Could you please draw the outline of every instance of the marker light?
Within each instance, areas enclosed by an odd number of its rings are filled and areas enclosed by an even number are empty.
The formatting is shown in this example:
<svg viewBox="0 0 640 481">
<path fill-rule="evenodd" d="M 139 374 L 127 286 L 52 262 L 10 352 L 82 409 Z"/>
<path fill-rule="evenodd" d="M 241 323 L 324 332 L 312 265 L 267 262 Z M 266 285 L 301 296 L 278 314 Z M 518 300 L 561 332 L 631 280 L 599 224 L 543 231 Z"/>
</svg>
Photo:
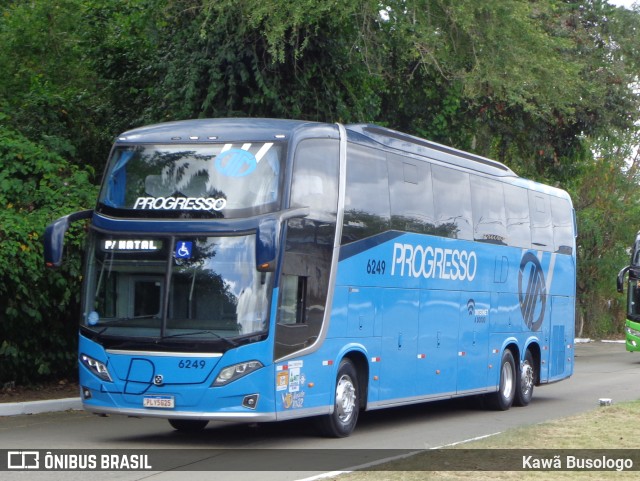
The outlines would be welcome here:
<svg viewBox="0 0 640 481">
<path fill-rule="evenodd" d="M 90 357 L 84 354 L 81 354 L 80 359 L 82 363 L 86 367 L 94 374 L 101 379 L 108 382 L 113 382 L 111 377 L 105 364 Z"/>
<path fill-rule="evenodd" d="M 222 386 L 234 381 L 250 373 L 263 367 L 263 364 L 258 361 L 250 361 L 248 362 L 240 363 L 223 368 L 212 385 L 213 387 Z"/>
</svg>

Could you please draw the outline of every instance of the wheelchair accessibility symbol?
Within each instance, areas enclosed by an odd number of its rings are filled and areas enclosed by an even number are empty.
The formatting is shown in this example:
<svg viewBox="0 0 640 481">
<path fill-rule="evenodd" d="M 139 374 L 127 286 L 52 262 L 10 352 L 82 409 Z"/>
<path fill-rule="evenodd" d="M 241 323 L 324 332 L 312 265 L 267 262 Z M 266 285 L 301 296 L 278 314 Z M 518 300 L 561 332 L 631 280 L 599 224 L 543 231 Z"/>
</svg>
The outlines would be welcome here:
<svg viewBox="0 0 640 481">
<path fill-rule="evenodd" d="M 177 241 L 175 249 L 175 259 L 187 259 L 191 258 L 192 254 L 192 241 Z"/>
</svg>

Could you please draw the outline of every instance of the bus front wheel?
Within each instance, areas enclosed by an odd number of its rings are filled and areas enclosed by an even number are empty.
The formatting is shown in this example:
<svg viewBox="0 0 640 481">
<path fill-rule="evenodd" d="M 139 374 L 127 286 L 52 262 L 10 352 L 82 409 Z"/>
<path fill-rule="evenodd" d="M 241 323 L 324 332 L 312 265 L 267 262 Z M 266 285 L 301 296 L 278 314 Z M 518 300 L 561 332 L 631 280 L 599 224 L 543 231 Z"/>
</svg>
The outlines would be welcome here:
<svg viewBox="0 0 640 481">
<path fill-rule="evenodd" d="M 497 392 L 487 395 L 487 400 L 490 407 L 497 410 L 508 410 L 513 403 L 516 392 L 516 366 L 513 355 L 510 350 L 506 349 L 503 353 L 500 365 L 500 375 L 499 388 Z"/>
<path fill-rule="evenodd" d="M 339 367 L 336 379 L 335 392 L 335 399 L 333 413 L 328 415 L 323 416 L 318 419 L 319 428 L 322 434 L 329 437 L 347 437 L 353 432 L 358 418 L 359 410 L 359 397 L 360 393 L 357 374 L 355 367 L 351 360 L 347 359 L 343 359 Z"/>
</svg>

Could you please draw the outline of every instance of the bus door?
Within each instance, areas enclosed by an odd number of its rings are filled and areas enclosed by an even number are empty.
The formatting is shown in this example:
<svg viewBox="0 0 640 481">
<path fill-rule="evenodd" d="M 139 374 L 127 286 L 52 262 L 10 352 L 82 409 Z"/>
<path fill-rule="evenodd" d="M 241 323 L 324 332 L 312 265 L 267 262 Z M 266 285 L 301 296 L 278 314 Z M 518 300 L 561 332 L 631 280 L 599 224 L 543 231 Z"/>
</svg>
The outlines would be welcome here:
<svg viewBox="0 0 640 481">
<path fill-rule="evenodd" d="M 457 356 L 458 362 L 457 391 L 458 393 L 486 387 L 488 383 L 489 318 L 491 294 L 486 292 L 460 292 L 460 309 L 459 340 Z"/>
<path fill-rule="evenodd" d="M 133 277 L 132 292 L 134 301 L 132 304 L 133 310 L 132 317 L 161 316 L 161 308 L 160 301 L 162 298 L 162 288 L 164 280 L 161 276 L 154 277 L 143 276 L 145 277 Z"/>
</svg>

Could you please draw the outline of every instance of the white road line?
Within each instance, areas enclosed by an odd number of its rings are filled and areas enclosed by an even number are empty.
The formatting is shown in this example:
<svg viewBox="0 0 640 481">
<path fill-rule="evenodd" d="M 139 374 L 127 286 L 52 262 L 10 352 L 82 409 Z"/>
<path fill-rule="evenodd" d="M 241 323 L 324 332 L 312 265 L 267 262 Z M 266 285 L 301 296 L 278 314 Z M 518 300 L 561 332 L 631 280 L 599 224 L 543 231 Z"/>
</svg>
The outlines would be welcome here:
<svg viewBox="0 0 640 481">
<path fill-rule="evenodd" d="M 347 470 L 329 472 L 301 479 L 296 481 L 315 481 L 329 478 L 351 473 L 355 471 L 365 470 L 370 467 L 389 462 L 410 457 L 425 451 L 423 450 L 417 450 L 408 453 L 383 459 L 350 468 Z M 475 441 L 491 437 L 501 433 L 499 432 L 484 435 L 444 445 L 430 448 L 432 450 L 445 448 Z"/>
</svg>

